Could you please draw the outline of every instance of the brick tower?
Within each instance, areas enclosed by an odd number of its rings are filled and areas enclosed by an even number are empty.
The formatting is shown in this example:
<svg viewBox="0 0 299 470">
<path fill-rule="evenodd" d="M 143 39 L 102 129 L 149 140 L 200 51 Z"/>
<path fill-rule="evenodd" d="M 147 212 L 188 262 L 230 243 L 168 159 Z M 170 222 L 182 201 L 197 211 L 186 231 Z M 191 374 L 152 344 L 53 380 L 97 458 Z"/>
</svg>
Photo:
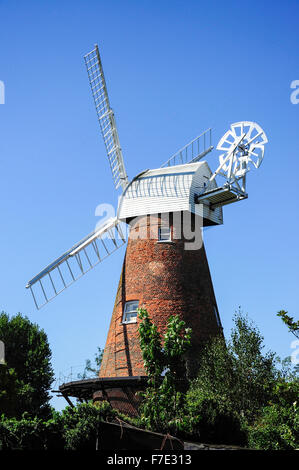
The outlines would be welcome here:
<svg viewBox="0 0 299 470">
<path fill-rule="evenodd" d="M 147 309 L 152 320 L 158 327 L 160 332 L 164 333 L 169 315 L 178 314 L 192 330 L 192 346 L 187 362 L 188 370 L 192 377 L 197 371 L 197 352 L 204 341 L 221 330 L 221 326 L 206 254 L 203 244 L 196 250 L 185 250 L 185 238 L 176 238 L 182 214 L 177 218 L 170 214 L 169 223 L 165 226 L 161 216 L 143 216 L 136 219 L 131 223 L 129 239 L 104 352 L 100 373 L 100 377 L 117 377 L 140 376 L 146 375 L 143 365 L 142 355 L 139 344 L 138 325 L 139 320 L 135 312 L 138 307 Z"/>
</svg>

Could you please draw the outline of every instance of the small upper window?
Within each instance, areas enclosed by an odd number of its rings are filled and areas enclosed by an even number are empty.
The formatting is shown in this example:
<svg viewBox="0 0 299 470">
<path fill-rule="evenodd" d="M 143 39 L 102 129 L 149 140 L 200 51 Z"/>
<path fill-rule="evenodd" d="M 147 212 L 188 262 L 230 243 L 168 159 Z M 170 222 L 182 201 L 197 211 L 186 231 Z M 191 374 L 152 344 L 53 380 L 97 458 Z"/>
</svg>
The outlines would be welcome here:
<svg viewBox="0 0 299 470">
<path fill-rule="evenodd" d="M 125 303 L 124 311 L 123 316 L 123 323 L 136 323 L 137 321 L 137 311 L 139 303 L 139 301 L 130 301 Z"/>
<path fill-rule="evenodd" d="M 158 241 L 162 242 L 166 242 L 171 241 L 171 228 L 169 227 L 159 227 L 158 232 Z"/>
</svg>

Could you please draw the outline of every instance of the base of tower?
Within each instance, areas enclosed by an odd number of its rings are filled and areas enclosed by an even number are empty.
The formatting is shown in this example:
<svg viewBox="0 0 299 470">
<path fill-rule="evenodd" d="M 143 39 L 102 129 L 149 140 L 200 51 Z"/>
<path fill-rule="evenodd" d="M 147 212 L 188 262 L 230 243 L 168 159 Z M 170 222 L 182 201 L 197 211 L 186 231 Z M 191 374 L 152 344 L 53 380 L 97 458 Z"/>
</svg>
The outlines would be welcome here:
<svg viewBox="0 0 299 470">
<path fill-rule="evenodd" d="M 93 402 L 102 401 L 108 401 L 113 408 L 129 416 L 134 417 L 138 416 L 138 411 L 142 398 L 138 392 L 144 391 L 146 389 L 148 378 L 147 376 L 133 376 L 129 377 L 116 377 L 111 380 L 111 378 L 99 378 L 99 380 L 104 380 L 105 386 L 93 394 Z"/>
<path fill-rule="evenodd" d="M 108 401 L 114 409 L 133 417 L 137 416 L 141 398 L 137 392 L 144 391 L 147 385 L 148 377 L 146 376 L 130 376 L 128 377 L 106 377 L 102 378 L 86 379 L 62 384 L 59 388 L 60 396 L 63 396 L 69 404 L 71 404 L 70 397 L 77 398 L 82 401 L 87 401 L 92 400 L 95 402 L 104 401 Z"/>
</svg>

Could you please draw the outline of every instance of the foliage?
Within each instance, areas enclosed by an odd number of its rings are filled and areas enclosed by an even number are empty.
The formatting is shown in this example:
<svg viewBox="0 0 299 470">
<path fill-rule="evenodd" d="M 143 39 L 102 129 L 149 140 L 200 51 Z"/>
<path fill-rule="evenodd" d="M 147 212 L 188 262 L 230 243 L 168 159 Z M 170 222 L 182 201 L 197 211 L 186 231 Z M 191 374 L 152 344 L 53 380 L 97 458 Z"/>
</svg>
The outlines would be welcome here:
<svg viewBox="0 0 299 470">
<path fill-rule="evenodd" d="M 267 405 L 273 394 L 273 388 L 277 378 L 277 372 L 275 368 L 275 355 L 270 352 L 263 354 L 263 338 L 257 329 L 240 310 L 234 316 L 234 327 L 231 333 L 230 340 L 226 342 L 222 336 L 215 337 L 204 347 L 199 359 L 199 375 L 192 383 L 186 397 L 186 411 L 193 420 L 193 432 L 199 432 L 202 440 L 208 442 L 245 445 L 247 425 L 254 422 L 263 407 Z"/>
<path fill-rule="evenodd" d="M 299 384 L 298 378 L 290 382 L 283 380 L 279 380 L 275 385 L 272 401 L 268 405 L 269 411 L 266 407 L 263 411 L 264 421 L 265 423 L 270 416 L 276 429 L 279 427 L 281 431 L 280 437 L 275 444 L 275 448 L 285 449 L 287 448 L 294 449 L 299 447 L 299 416 L 298 412 Z M 276 420 L 273 419 L 276 411 Z M 272 448 L 274 448 L 273 441 L 272 442 Z"/>
<path fill-rule="evenodd" d="M 294 321 L 294 318 L 289 316 L 287 311 L 281 310 L 277 313 L 277 314 L 288 327 L 289 331 L 295 335 L 295 337 L 299 338 L 299 319 L 298 321 Z"/>
<path fill-rule="evenodd" d="M 217 403 L 217 409 L 237 417 L 241 422 L 243 418 L 249 421 L 254 419 L 262 406 L 266 405 L 271 396 L 271 391 L 276 378 L 275 361 L 275 355 L 271 353 L 263 354 L 263 337 L 251 322 L 239 311 L 235 315 L 234 319 L 235 327 L 232 331 L 230 340 L 226 344 L 223 337 L 216 337 L 204 348 L 200 358 L 199 368 L 200 372 L 197 379 L 193 383 L 187 395 L 188 408 L 193 416 L 202 413 L 202 403 L 209 399 L 213 403 Z"/>
<path fill-rule="evenodd" d="M 81 404 L 76 407 L 67 407 L 62 413 L 63 431 L 63 435 L 65 443 L 65 448 L 68 450 L 79 450 L 96 449 L 99 437 L 98 427 L 100 422 L 109 419 L 113 419 L 118 413 L 113 409 L 109 403 L 105 401 L 97 404 L 85 403 Z"/>
<path fill-rule="evenodd" d="M 229 407 L 226 404 L 225 400 L 221 399 L 221 397 L 216 398 L 200 396 L 202 397 L 195 396 L 194 402 L 191 401 L 192 393 L 188 393 L 186 410 L 189 415 L 189 421 L 191 424 L 191 428 L 192 438 L 195 438 L 207 443 L 221 444 L 246 445 L 246 433 L 243 427 L 243 419 Z"/>
<path fill-rule="evenodd" d="M 200 370 L 198 378 L 192 382 L 186 396 L 186 412 L 190 417 L 192 424 L 192 431 L 193 435 L 198 435 L 202 441 L 223 444 L 228 444 L 243 445 L 246 440 L 242 427 L 242 417 L 236 411 L 234 407 L 236 376 L 232 358 L 229 353 L 224 340 L 222 336 L 213 339 L 203 350 L 200 362 Z"/>
<path fill-rule="evenodd" d="M 228 349 L 231 355 L 235 374 L 236 382 L 234 387 L 235 399 L 235 404 L 238 412 L 245 415 L 249 420 L 254 418 L 262 406 L 267 403 L 271 396 L 273 386 L 277 377 L 277 372 L 275 366 L 275 354 L 272 352 L 263 353 L 263 338 L 259 331 L 240 311 L 234 316 L 235 327 L 232 332 Z"/>
<path fill-rule="evenodd" d="M 96 355 L 95 353 L 94 366 L 89 358 L 85 362 L 85 366 L 84 370 L 82 374 L 78 374 L 78 378 L 83 380 L 84 379 L 95 376 L 95 377 L 98 376 L 103 356 L 103 354 L 104 350 L 99 347 L 98 348 Z"/>
<path fill-rule="evenodd" d="M 177 315 L 169 317 L 165 333 L 161 335 L 145 310 L 140 309 L 139 314 L 141 321 L 139 327 L 140 343 L 145 367 L 149 377 L 147 390 L 142 393 L 143 398 L 138 419 L 131 419 L 112 409 L 107 402 L 81 404 L 75 407 L 68 407 L 59 414 L 48 407 L 47 391 L 51 377 L 50 352 L 45 334 L 20 315 L 10 320 L 6 314 L 0 314 L 0 338 L 5 341 L 7 364 L 0 365 L 0 410 L 5 410 L 0 419 L 0 449 L 52 450 L 56 449 L 81 450 L 100 448 L 100 423 L 120 418 L 134 425 L 156 431 L 216 444 L 232 444 L 267 450 L 285 449 L 290 450 L 299 448 L 299 424 L 298 409 L 299 383 L 289 357 L 281 361 L 270 352 L 263 353 L 263 338 L 257 328 L 239 310 L 234 317 L 235 326 L 228 342 L 222 337 L 216 337 L 203 347 L 199 360 L 199 376 L 190 384 L 181 378 L 186 376 L 185 354 L 190 346 L 191 331 Z M 92 368 L 91 363 L 86 361 L 86 373 L 95 372 L 100 364 L 102 351 L 99 347 L 96 368 Z M 41 392 L 41 402 L 35 398 L 38 388 Z M 22 406 L 30 411 L 22 412 Z M 280 369 L 275 368 L 280 361 Z M 22 366 L 30 370 L 21 370 Z M 24 405 L 18 402 L 23 399 Z"/>
<path fill-rule="evenodd" d="M 59 413 L 52 411 L 52 417 L 46 421 L 36 417 L 32 418 L 25 412 L 21 418 L 22 419 L 8 418 L 2 415 L 0 423 L 0 450 L 10 449 L 11 450 L 44 450 L 63 449 L 62 427 Z"/>
<path fill-rule="evenodd" d="M 299 418 L 297 401 L 288 406 L 282 406 L 278 404 L 274 404 L 264 407 L 260 416 L 254 424 L 248 428 L 248 446 L 254 448 L 264 450 L 293 450 L 299 447 Z"/>
<path fill-rule="evenodd" d="M 103 402 L 98 405 L 93 405 L 89 403 L 81 404 L 74 408 L 68 407 L 60 413 L 53 411 L 51 418 L 46 421 L 36 417 L 32 418 L 26 412 L 20 419 L 12 418 L 8 418 L 2 415 L 0 422 L 0 450 L 8 449 L 13 450 L 57 450 L 61 449 L 72 450 L 79 450 L 96 449 L 99 423 L 104 420 L 112 419 L 118 414 L 107 402 Z"/>
<path fill-rule="evenodd" d="M 299 364 L 293 364 L 292 361 L 291 357 L 289 356 L 283 359 L 280 359 L 277 355 L 276 360 L 276 364 L 281 368 L 277 369 L 278 380 L 282 380 L 290 382 L 297 381 L 298 381 L 299 365 Z"/>
<path fill-rule="evenodd" d="M 183 393 L 185 384 L 183 380 L 185 367 L 184 358 L 184 354 L 190 346 L 191 333 L 191 329 L 185 327 L 185 322 L 179 319 L 179 316 L 170 316 L 167 323 L 167 328 L 165 333 L 162 338 L 156 327 L 152 322 L 147 311 L 143 309 L 139 309 L 139 318 L 142 320 L 139 326 L 140 344 L 144 361 L 144 365 L 149 377 L 148 388 L 142 393 L 143 399 L 140 409 L 140 418 L 141 422 L 146 428 L 162 432 L 172 431 L 176 432 L 184 427 L 184 395 Z"/>
<path fill-rule="evenodd" d="M 16 397 L 17 393 L 17 377 L 15 372 L 13 368 L 8 368 L 7 364 L 0 364 L 0 412 L 5 412 L 7 416 L 12 416 L 15 414 L 16 400 L 12 400 L 12 397 Z"/>
<path fill-rule="evenodd" d="M 299 395 L 299 381 L 297 380 L 292 382 L 288 382 L 283 380 L 278 380 L 275 384 L 273 391 L 272 401 L 269 404 L 275 403 L 280 406 L 287 407 L 292 405 L 298 401 Z"/>
<path fill-rule="evenodd" d="M 278 380 L 274 387 L 272 399 L 268 406 L 264 407 L 260 415 L 254 424 L 248 428 L 248 441 L 249 445 L 257 449 L 272 450 L 286 450 L 297 449 L 299 445 L 299 416 L 298 411 L 299 381 L 288 382 L 284 380 Z"/>
<path fill-rule="evenodd" d="M 162 349 L 162 344 L 161 337 L 157 329 L 157 326 L 152 323 L 148 315 L 148 312 L 144 309 L 139 309 L 139 318 L 142 320 L 138 328 L 140 339 L 140 345 L 145 368 L 149 376 L 149 382 L 153 387 L 157 387 L 160 381 L 161 375 L 165 366 L 164 364 L 165 360 Z"/>
<path fill-rule="evenodd" d="M 0 313 L 0 339 L 5 343 L 5 357 L 7 365 L 6 371 L 1 370 L 2 378 L 0 392 L 0 413 L 4 413 L 9 416 L 21 417 L 24 412 L 28 412 L 31 416 L 46 417 L 50 415 L 49 396 L 49 390 L 54 376 L 50 361 L 51 357 L 51 352 L 47 337 L 44 331 L 35 324 L 31 323 L 28 318 L 18 314 L 10 318 L 5 312 Z"/>
</svg>

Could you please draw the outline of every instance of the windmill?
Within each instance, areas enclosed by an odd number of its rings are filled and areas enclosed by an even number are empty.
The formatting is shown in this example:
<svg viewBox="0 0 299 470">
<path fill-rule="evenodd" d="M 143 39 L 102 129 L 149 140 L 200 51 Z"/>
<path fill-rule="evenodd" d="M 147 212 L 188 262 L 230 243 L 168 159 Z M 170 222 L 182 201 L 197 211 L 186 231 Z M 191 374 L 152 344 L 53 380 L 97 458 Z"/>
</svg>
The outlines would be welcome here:
<svg viewBox="0 0 299 470">
<path fill-rule="evenodd" d="M 212 130 L 208 129 L 182 148 L 159 168 L 142 171 L 130 181 L 127 175 L 113 111 L 110 104 L 98 45 L 84 57 L 98 120 L 106 149 L 115 188 L 121 190 L 116 216 L 108 220 L 50 264 L 27 283 L 26 287 L 31 290 L 36 307 L 41 308 L 79 278 L 110 255 L 126 242 L 124 226 L 130 226 L 128 242 L 100 372 L 100 378 L 145 376 L 139 343 L 137 309 L 141 307 L 146 308 L 161 332 L 165 329 L 168 317 L 174 313 L 179 314 L 193 330 L 192 351 L 188 359 L 190 373 L 196 373 L 196 353 L 204 340 L 221 330 L 221 324 L 200 228 L 204 226 L 223 224 L 223 206 L 248 198 L 246 191 L 246 178 L 249 171 L 260 166 L 264 155 L 264 146 L 267 142 L 267 136 L 258 124 L 246 121 L 234 123 L 218 143 L 217 148 L 220 152 L 218 168 L 213 172 L 204 158 L 212 151 Z M 195 238 L 199 239 L 199 243 L 194 247 Z M 216 178 L 222 181 L 218 186 Z"/>
</svg>

